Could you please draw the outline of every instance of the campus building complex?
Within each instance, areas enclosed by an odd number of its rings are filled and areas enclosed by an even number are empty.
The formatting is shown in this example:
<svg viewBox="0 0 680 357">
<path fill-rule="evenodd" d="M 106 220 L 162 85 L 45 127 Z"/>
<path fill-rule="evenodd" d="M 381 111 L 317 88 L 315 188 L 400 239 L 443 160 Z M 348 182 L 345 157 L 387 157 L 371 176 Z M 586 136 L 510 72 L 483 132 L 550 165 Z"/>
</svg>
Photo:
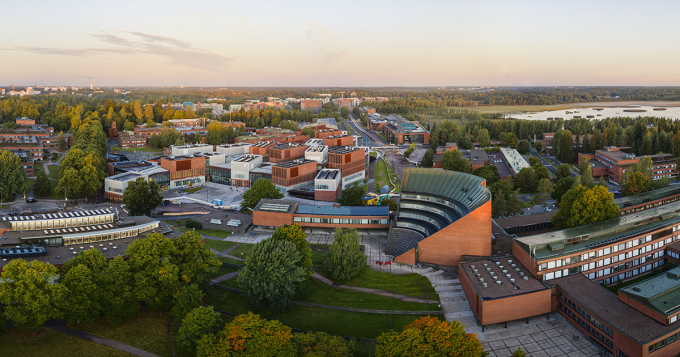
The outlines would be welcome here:
<svg viewBox="0 0 680 357">
<path fill-rule="evenodd" d="M 385 206 L 365 206 L 361 207 L 347 206 L 326 206 L 304 205 L 296 201 L 262 199 L 253 211 L 253 225 L 274 228 L 295 223 L 303 227 L 332 228 L 338 227 L 345 228 L 353 227 L 360 229 L 376 229 L 389 227 L 389 208 Z"/>
<path fill-rule="evenodd" d="M 593 154 L 578 154 L 578 163 L 581 164 L 584 158 L 588 158 L 593 166 L 593 177 L 605 177 L 609 180 L 617 184 L 621 184 L 626 173 L 629 170 L 640 161 L 641 157 L 635 155 L 630 147 L 605 147 L 604 150 L 598 150 Z M 664 178 L 670 179 L 675 177 L 677 173 L 676 160 L 675 156 L 671 154 L 648 155 L 652 161 L 653 180 L 658 180 Z"/>
</svg>

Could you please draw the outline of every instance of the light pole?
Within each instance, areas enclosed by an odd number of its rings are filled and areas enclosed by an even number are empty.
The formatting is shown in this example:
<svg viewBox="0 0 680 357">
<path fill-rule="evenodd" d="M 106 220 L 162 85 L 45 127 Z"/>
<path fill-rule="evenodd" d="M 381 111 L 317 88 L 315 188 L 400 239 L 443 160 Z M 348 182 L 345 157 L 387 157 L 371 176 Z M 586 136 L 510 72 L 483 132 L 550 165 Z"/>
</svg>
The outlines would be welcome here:
<svg viewBox="0 0 680 357">
<path fill-rule="evenodd" d="M 65 204 L 64 208 L 66 208 L 67 198 L 66 189 L 68 188 L 64 187 L 65 193 Z"/>
<path fill-rule="evenodd" d="M 4 188 L 0 187 L 0 210 L 2 207 L 2 193 Z"/>
</svg>

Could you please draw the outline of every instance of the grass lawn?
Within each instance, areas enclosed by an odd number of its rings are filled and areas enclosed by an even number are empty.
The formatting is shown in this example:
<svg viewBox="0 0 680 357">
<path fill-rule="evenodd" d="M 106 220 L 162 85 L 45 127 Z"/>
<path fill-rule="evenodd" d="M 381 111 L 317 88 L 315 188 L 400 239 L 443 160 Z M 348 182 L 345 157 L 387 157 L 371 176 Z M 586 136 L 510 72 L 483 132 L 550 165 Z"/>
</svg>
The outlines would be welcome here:
<svg viewBox="0 0 680 357">
<path fill-rule="evenodd" d="M 32 191 L 34 183 L 35 183 L 36 179 L 34 178 L 30 178 L 26 180 L 26 192 L 28 192 Z"/>
<path fill-rule="evenodd" d="M 58 165 L 47 165 L 48 171 L 49 169 L 49 173 L 48 177 L 54 179 L 58 180 L 59 178 L 60 166 Z"/>
<path fill-rule="evenodd" d="M 221 261 L 227 263 L 235 264 L 240 265 L 244 265 L 245 263 L 244 261 L 240 261 L 238 260 L 225 257 L 216 257 Z"/>
<path fill-rule="evenodd" d="M 230 255 L 241 258 L 246 259 L 246 258 L 253 248 L 254 244 L 249 244 L 243 243 L 229 253 Z"/>
<path fill-rule="evenodd" d="M 278 320 L 286 326 L 313 331 L 322 331 L 332 334 L 346 336 L 366 338 L 377 338 L 380 334 L 393 330 L 401 330 L 404 326 L 421 317 L 417 315 L 392 315 L 372 314 L 322 309 L 294 305 L 290 307 L 282 314 L 266 308 L 254 309 L 243 295 L 217 289 L 212 289 L 206 298 L 205 303 L 216 308 L 239 314 L 246 313 L 252 311 L 264 318 L 272 320 Z"/>
<path fill-rule="evenodd" d="M 0 335 L 0 342 L 3 356 L 38 356 L 65 357 L 72 356 L 95 357 L 114 357 L 133 356 L 124 352 L 82 339 L 61 333 L 48 328 L 43 328 L 37 333 L 26 332 L 14 328 Z"/>
<path fill-rule="evenodd" d="M 114 325 L 109 324 L 103 317 L 99 317 L 94 323 L 86 325 L 84 324 L 73 324 L 72 327 L 95 335 L 124 343 L 164 357 L 172 357 L 172 352 L 168 330 L 167 320 L 170 312 L 160 313 L 154 310 L 142 308 L 136 315 L 125 319 L 120 324 Z M 190 356 L 190 354 L 184 352 L 175 346 L 175 350 L 178 356 Z M 178 324 L 173 324 L 173 334 L 177 334 Z M 79 354 L 70 354 L 74 356 Z"/>
<path fill-rule="evenodd" d="M 185 189 L 184 191 L 188 193 L 194 193 L 204 188 L 202 187 L 194 187 L 196 188 Z"/>
<path fill-rule="evenodd" d="M 667 271 L 677 266 L 673 264 L 667 264 L 659 268 L 658 268 L 648 273 L 641 276 L 636 277 L 635 279 L 629 280 L 619 284 L 613 285 L 606 287 L 606 289 L 615 294 L 618 294 L 618 290 L 626 287 L 640 282 L 649 278 Z"/>
<path fill-rule="evenodd" d="M 371 151 L 370 153 L 369 151 L 369 155 L 373 157 L 377 157 L 377 153 L 375 151 Z"/>
<path fill-rule="evenodd" d="M 208 247 L 216 250 L 221 252 L 232 247 L 232 246 L 236 244 L 235 242 L 230 242 L 217 240 L 209 239 L 205 239 L 205 242 Z"/>
<path fill-rule="evenodd" d="M 164 151 L 161 149 L 157 149 L 151 148 L 145 147 L 147 148 L 122 148 L 119 146 L 111 146 L 112 153 L 113 152 L 119 151 L 134 152 L 134 151 L 141 152 L 146 152 L 161 153 Z"/>
<path fill-rule="evenodd" d="M 375 182 L 374 186 L 377 192 L 378 190 L 385 185 L 389 185 L 391 190 L 395 188 L 390 181 L 388 177 L 388 172 L 391 179 L 399 183 L 400 181 L 390 165 L 384 160 L 380 160 L 379 162 L 375 163 L 374 168 L 374 178 Z M 398 184 L 394 192 L 397 193 L 400 191 L 400 185 Z"/>
<path fill-rule="evenodd" d="M 196 232 L 200 234 L 218 238 L 225 238 L 231 235 L 232 232 L 226 231 L 225 231 L 201 229 L 199 230 L 195 230 Z M 186 232 L 193 229 L 189 229 L 185 227 L 180 226 L 176 226 L 175 229 L 178 231 L 182 232 Z"/>
</svg>

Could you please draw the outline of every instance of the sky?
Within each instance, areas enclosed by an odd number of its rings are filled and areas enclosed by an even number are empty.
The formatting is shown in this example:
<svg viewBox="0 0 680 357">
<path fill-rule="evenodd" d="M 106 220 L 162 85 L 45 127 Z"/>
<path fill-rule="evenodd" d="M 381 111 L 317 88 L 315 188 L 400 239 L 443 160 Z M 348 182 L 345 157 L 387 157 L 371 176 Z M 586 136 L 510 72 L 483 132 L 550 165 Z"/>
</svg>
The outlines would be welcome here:
<svg viewBox="0 0 680 357">
<path fill-rule="evenodd" d="M 303 87 L 452 86 L 597 86 L 629 85 L 680 86 L 680 21 L 676 21 L 680 8 L 679 1 L 496 1 L 492 0 L 344 1 L 162 1 L 148 0 L 102 2 L 89 0 L 10 1 L 2 6 L 3 20 L 0 32 L 0 85 L 67 85 L 88 86 L 96 78 L 97 86 L 278 86 Z"/>
</svg>

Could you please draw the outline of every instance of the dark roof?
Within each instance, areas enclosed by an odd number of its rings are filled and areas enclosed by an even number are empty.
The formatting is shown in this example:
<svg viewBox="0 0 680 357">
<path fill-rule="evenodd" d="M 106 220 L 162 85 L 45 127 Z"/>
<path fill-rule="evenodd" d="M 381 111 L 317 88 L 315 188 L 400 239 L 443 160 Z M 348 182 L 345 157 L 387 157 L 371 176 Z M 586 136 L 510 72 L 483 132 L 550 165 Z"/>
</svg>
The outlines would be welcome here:
<svg viewBox="0 0 680 357">
<path fill-rule="evenodd" d="M 621 208 L 639 205 L 648 202 L 657 200 L 671 196 L 675 195 L 680 194 L 680 185 L 674 185 L 659 189 L 635 195 L 624 197 L 618 198 L 613 201 Z"/>
<path fill-rule="evenodd" d="M 567 294 L 569 298 L 586 308 L 596 318 L 606 323 L 640 343 L 644 344 L 664 335 L 669 334 L 680 329 L 680 324 L 675 324 L 668 326 L 662 324 L 619 300 L 617 296 L 598 284 L 581 274 L 574 274 L 566 277 L 556 279 L 551 281 Z"/>
<path fill-rule="evenodd" d="M 277 167 L 286 168 L 290 168 L 310 163 L 314 163 L 316 164 L 317 162 L 313 160 L 301 159 L 297 159 L 295 160 L 282 163 L 276 165 Z"/>
<path fill-rule="evenodd" d="M 547 212 L 538 214 L 517 216 L 501 218 L 495 218 L 494 220 L 501 228 L 506 229 L 514 227 L 518 227 L 531 225 L 546 222 L 550 222 L 551 218 L 556 214 L 556 211 Z"/>
<path fill-rule="evenodd" d="M 326 206 L 304 205 L 299 205 L 295 212 L 297 214 L 328 216 L 358 216 L 371 217 L 380 216 L 389 217 L 389 207 L 387 206 Z"/>
<path fill-rule="evenodd" d="M 335 147 L 329 148 L 328 153 L 331 154 L 344 154 L 349 153 L 360 150 L 364 150 L 365 149 L 359 147 L 341 146 L 337 146 Z"/>
<path fill-rule="evenodd" d="M 531 275 L 527 269 L 512 256 L 496 259 L 488 259 L 479 261 L 460 263 L 461 270 L 464 271 L 478 296 L 485 300 L 520 295 L 532 292 L 550 289 Z M 507 273 L 511 277 L 506 277 Z M 497 284 L 498 280 L 502 284 Z M 502 273 L 505 269 L 506 273 Z"/>
<path fill-rule="evenodd" d="M 624 294 L 653 310 L 668 317 L 677 313 L 680 309 L 680 266 L 630 286 L 620 289 L 619 292 Z"/>
</svg>

